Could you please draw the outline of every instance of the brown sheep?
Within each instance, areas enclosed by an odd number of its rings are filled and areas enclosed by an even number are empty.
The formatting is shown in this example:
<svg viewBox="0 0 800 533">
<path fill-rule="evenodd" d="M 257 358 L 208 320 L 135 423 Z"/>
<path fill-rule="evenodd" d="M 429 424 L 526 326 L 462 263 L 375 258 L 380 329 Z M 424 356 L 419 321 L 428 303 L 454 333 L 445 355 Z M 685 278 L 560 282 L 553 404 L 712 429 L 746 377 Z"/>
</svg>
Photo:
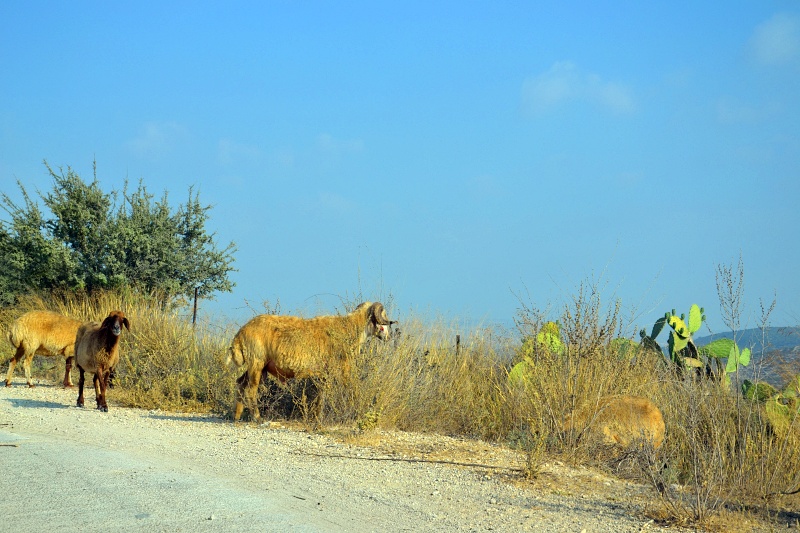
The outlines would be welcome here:
<svg viewBox="0 0 800 533">
<path fill-rule="evenodd" d="M 581 434 L 586 431 L 606 444 L 627 447 L 638 439 L 651 443 L 654 448 L 660 447 L 665 437 L 665 425 L 661 412 L 653 402 L 647 398 L 623 395 L 602 397 L 596 404 L 586 405 L 565 416 L 562 421 L 562 430 L 567 432 L 576 431 Z"/>
<path fill-rule="evenodd" d="M 102 323 L 90 322 L 81 325 L 74 340 L 76 363 L 80 374 L 79 377 L 77 406 L 84 407 L 84 394 L 85 372 L 93 372 L 93 382 L 96 395 L 97 409 L 107 412 L 108 408 L 106 397 L 106 391 L 111 371 L 119 361 L 119 341 L 123 326 L 130 331 L 130 322 L 122 311 L 112 311 Z"/>
<path fill-rule="evenodd" d="M 235 336 L 229 349 L 228 364 L 232 361 L 238 366 L 247 365 L 246 371 L 237 381 L 237 391 L 234 421 L 240 420 L 246 402 L 253 420 L 260 420 L 257 404 L 257 393 L 263 371 L 271 374 L 283 382 L 291 378 L 305 378 L 319 376 L 330 371 L 346 372 L 349 365 L 349 358 L 367 338 L 373 336 L 386 341 L 390 335 L 390 327 L 394 322 L 388 320 L 384 306 L 380 303 L 364 302 L 351 313 L 341 316 L 323 316 L 307 319 L 292 316 L 260 315 L 253 318 L 242 327 Z"/>
<path fill-rule="evenodd" d="M 16 364 L 24 357 L 23 365 L 28 387 L 34 387 L 31 377 L 31 363 L 34 355 L 54 356 L 61 355 L 65 357 L 66 368 L 63 383 L 65 387 L 73 387 L 70 374 L 74 357 L 74 344 L 76 333 L 81 323 L 80 321 L 51 311 L 39 310 L 26 313 L 13 322 L 8 331 L 8 338 L 11 344 L 17 351 L 10 361 L 5 384 L 11 387 L 13 374 Z"/>
</svg>

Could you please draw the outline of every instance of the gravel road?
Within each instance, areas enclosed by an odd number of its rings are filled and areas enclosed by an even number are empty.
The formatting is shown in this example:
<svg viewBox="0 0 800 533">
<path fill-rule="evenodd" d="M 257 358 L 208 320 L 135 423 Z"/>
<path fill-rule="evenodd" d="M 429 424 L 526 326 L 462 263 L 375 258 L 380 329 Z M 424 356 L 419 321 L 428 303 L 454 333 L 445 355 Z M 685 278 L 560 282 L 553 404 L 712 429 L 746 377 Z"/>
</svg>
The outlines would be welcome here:
<svg viewBox="0 0 800 533">
<path fill-rule="evenodd" d="M 77 392 L 43 384 L 31 389 L 18 380 L 13 386 L 0 388 L 0 463 L 5 469 L 0 481 L 2 522 L 16 532 L 51 531 L 185 531 L 189 532 L 292 531 L 308 532 L 439 531 L 641 532 L 661 529 L 643 515 L 641 502 L 653 497 L 649 488 L 609 478 L 590 470 L 572 469 L 558 463 L 545 465 L 535 483 L 525 480 L 519 472 L 525 458 L 511 449 L 480 442 L 396 432 L 372 432 L 355 438 L 343 430 L 311 433 L 274 424 L 234 424 L 212 416 L 120 408 L 112 403 L 108 413 L 74 407 Z M 85 405 L 94 405 L 91 389 Z"/>
</svg>

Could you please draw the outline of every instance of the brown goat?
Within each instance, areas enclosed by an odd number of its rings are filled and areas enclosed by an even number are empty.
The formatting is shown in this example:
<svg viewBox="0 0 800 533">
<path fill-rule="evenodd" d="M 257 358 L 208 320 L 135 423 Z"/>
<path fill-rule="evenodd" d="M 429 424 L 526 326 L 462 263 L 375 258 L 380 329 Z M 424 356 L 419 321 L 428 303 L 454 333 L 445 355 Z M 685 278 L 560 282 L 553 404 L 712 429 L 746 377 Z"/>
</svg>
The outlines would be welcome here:
<svg viewBox="0 0 800 533">
<path fill-rule="evenodd" d="M 10 387 L 15 366 L 24 357 L 23 365 L 28 387 L 34 387 L 31 377 L 31 363 L 34 355 L 54 356 L 61 355 L 65 357 L 65 373 L 63 383 L 65 387 L 73 387 L 70 375 L 74 354 L 74 345 L 76 333 L 81 323 L 80 321 L 51 311 L 41 310 L 25 313 L 11 324 L 8 333 L 8 338 L 11 344 L 16 350 L 10 361 L 5 384 Z"/>
<path fill-rule="evenodd" d="M 110 373 L 119 361 L 119 341 L 123 326 L 130 331 L 130 322 L 122 311 L 112 311 L 102 323 L 94 322 L 88 322 L 80 326 L 74 341 L 76 362 L 80 374 L 78 387 L 79 391 L 77 406 L 84 407 L 84 394 L 85 372 L 93 372 L 93 381 L 96 397 L 97 409 L 107 412 L 108 408 L 106 396 Z"/>
<path fill-rule="evenodd" d="M 283 382 L 291 378 L 307 378 L 323 375 L 330 371 L 346 372 L 349 365 L 349 359 L 368 337 L 374 336 L 386 341 L 389 337 L 392 321 L 388 320 L 384 306 L 380 303 L 364 302 L 351 313 L 341 316 L 323 316 L 307 319 L 292 316 L 260 315 L 253 318 L 237 332 L 229 349 L 228 363 L 233 362 L 238 366 L 247 365 L 246 371 L 237 381 L 237 392 L 234 421 L 240 420 L 246 402 L 254 421 L 261 417 L 257 405 L 257 393 L 263 372 L 268 372 Z"/>
<path fill-rule="evenodd" d="M 655 448 L 661 447 L 665 436 L 665 424 L 661 413 L 657 406 L 647 398 L 624 395 L 605 396 L 595 404 L 586 405 L 565 416 L 562 421 L 562 430 L 569 432 L 576 431 L 581 433 L 588 432 L 590 436 L 601 440 L 606 444 L 628 447 L 633 441 L 640 440 L 648 442 Z"/>
</svg>

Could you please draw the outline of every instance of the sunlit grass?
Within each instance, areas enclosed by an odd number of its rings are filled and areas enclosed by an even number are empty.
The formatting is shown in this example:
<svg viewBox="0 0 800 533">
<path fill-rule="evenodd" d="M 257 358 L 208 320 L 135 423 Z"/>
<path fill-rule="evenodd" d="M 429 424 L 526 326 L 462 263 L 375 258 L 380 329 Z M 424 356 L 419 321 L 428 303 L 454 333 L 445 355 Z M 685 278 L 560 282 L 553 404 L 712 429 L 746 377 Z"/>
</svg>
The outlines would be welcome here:
<svg viewBox="0 0 800 533">
<path fill-rule="evenodd" d="M 769 424 L 762 404 L 745 400 L 737 390 L 728 390 L 706 380 L 678 377 L 659 354 L 638 349 L 621 353 L 614 339 L 632 337 L 621 323 L 618 304 L 604 305 L 593 286 L 581 286 L 572 300 L 553 318 L 558 319 L 563 350 L 524 341 L 536 337 L 550 317 L 532 307 L 523 307 L 517 319 L 519 330 L 510 333 L 493 326 L 464 326 L 456 322 L 413 314 L 403 317 L 399 332 L 387 343 L 373 339 L 354 355 L 347 375 L 330 374 L 314 381 L 313 385 L 291 382 L 284 388 L 270 378 L 262 389 L 262 414 L 269 419 L 293 417 L 313 427 L 343 427 L 361 435 L 377 428 L 441 434 L 495 441 L 520 448 L 528 455 L 527 474 L 535 476 L 541 463 L 553 456 L 571 463 L 588 464 L 624 475 L 633 475 L 663 490 L 652 494 L 661 507 L 660 515 L 682 523 L 704 523 L 728 509 L 774 507 L 797 501 L 779 493 L 796 487 L 800 470 L 800 442 L 797 421 L 777 429 Z M 88 298 L 68 294 L 24 298 L 16 308 L 0 310 L 0 328 L 27 310 L 47 308 L 84 320 L 101 320 L 113 309 L 123 310 L 131 321 L 131 331 L 123 333 L 120 361 L 109 397 L 111 404 L 149 409 L 211 412 L 230 419 L 236 378 L 242 370 L 225 367 L 226 349 L 240 324 L 199 323 L 192 327 L 186 308 L 164 308 L 154 295 L 104 293 Z M 560 422 L 575 407 L 596 404 L 599 398 L 615 393 L 648 397 L 661 409 L 667 426 L 665 443 L 659 450 L 619 457 L 577 432 L 562 432 Z M 33 372 L 46 371 L 48 379 L 60 383 L 64 362 L 51 358 L 37 358 L 41 363 Z M 524 379 L 509 380 L 510 369 L 527 357 Z M 309 407 L 315 391 L 321 393 L 319 409 Z"/>
</svg>

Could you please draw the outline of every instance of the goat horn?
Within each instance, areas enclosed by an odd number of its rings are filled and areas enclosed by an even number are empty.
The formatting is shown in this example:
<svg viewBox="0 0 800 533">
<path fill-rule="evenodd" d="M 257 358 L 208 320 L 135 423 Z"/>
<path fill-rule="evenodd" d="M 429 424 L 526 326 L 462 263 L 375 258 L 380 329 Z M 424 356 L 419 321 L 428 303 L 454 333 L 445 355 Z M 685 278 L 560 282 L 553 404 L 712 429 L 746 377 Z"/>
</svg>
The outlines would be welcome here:
<svg viewBox="0 0 800 533">
<path fill-rule="evenodd" d="M 380 324 L 386 324 L 389 322 L 386 313 L 385 309 L 382 303 L 377 302 L 372 305 L 370 313 L 374 322 Z"/>
</svg>

